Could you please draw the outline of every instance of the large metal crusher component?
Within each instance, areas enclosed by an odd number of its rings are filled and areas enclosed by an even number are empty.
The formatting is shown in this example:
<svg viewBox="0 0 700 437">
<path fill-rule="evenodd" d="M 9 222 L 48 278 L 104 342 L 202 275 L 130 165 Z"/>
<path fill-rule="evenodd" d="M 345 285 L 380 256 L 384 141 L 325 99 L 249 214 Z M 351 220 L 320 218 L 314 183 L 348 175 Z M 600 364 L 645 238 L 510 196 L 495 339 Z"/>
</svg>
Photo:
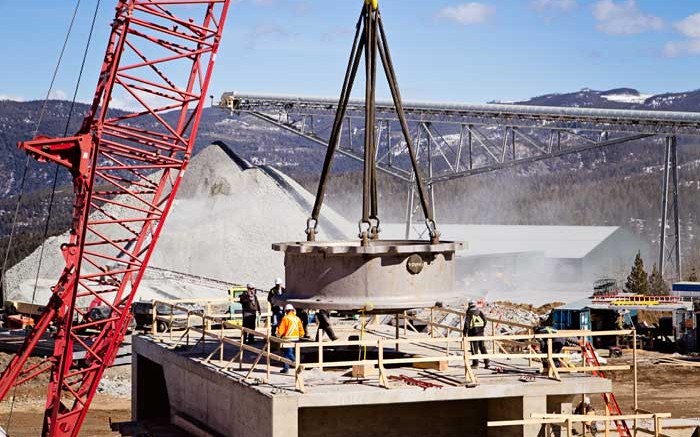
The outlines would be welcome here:
<svg viewBox="0 0 700 437">
<path fill-rule="evenodd" d="M 461 247 L 461 243 L 445 242 L 434 244 L 425 241 L 371 240 L 365 247 L 358 241 L 306 242 L 275 244 L 274 249 L 285 252 L 285 260 L 287 295 L 286 302 L 299 307 L 318 309 L 359 310 L 380 312 L 419 307 L 431 306 L 441 300 L 450 300 L 455 297 L 455 279 L 454 252 Z"/>
<path fill-rule="evenodd" d="M 462 243 L 441 241 L 433 216 L 433 211 L 419 170 L 417 157 L 406 118 L 380 12 L 376 1 L 366 1 L 357 23 L 355 37 L 350 56 L 312 213 L 307 223 L 307 242 L 274 243 L 273 249 L 285 253 L 286 292 L 280 302 L 304 308 L 385 312 L 395 312 L 411 308 L 424 307 L 455 298 L 455 251 L 462 248 Z M 377 167 L 376 108 L 375 90 L 378 60 L 382 64 L 396 110 L 413 171 L 412 179 L 415 183 L 430 241 L 381 240 L 379 236 L 381 231 L 378 209 Z M 366 77 L 365 86 L 366 113 L 365 117 L 363 193 L 362 217 L 359 223 L 359 240 L 316 242 L 318 220 L 334 155 L 341 137 L 343 121 L 359 66 L 363 56 Z"/>
</svg>

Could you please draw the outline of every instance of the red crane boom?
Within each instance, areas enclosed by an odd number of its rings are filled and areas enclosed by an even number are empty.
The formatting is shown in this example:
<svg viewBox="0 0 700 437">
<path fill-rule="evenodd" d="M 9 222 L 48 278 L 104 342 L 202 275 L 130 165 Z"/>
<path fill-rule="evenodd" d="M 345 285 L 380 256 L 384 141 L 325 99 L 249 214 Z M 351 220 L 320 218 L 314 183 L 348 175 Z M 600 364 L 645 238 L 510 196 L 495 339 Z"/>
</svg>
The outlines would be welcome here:
<svg viewBox="0 0 700 437">
<path fill-rule="evenodd" d="M 91 108 L 76 136 L 54 139 L 40 137 L 18 145 L 38 160 L 57 163 L 72 172 L 75 197 L 69 242 L 62 246 L 65 266 L 42 316 L 0 378 L 0 399 L 4 399 L 13 387 L 48 371 L 49 380 L 43 429 L 43 436 L 77 436 L 103 373 L 111 364 L 124 337 L 131 317 L 129 310 L 191 155 L 230 0 L 118 0 L 116 14 Z M 50 325 L 56 328 L 53 355 L 29 366 L 28 358 Z M 107 317 L 92 317 L 84 308 L 86 302 L 107 308 Z M 129 113 L 111 111 L 110 101 L 128 107 Z M 73 359 L 76 350 L 84 351 L 85 359 Z"/>
</svg>

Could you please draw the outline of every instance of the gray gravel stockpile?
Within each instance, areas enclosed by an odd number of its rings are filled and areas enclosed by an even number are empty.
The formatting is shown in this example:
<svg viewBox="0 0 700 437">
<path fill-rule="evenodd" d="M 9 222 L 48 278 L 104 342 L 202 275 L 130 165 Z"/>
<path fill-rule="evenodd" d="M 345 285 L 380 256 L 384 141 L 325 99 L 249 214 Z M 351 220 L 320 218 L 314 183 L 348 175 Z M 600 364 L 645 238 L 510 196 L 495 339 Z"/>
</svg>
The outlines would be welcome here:
<svg viewBox="0 0 700 437">
<path fill-rule="evenodd" d="M 270 288 L 276 276 L 284 277 L 283 255 L 270 249 L 273 242 L 303 240 L 309 208 L 313 201 L 313 196 L 289 178 L 276 172 L 277 180 L 270 176 L 272 170 L 255 168 L 243 169 L 218 145 L 212 145 L 194 157 L 184 177 L 178 194 L 150 262 L 150 266 L 237 283 L 253 282 L 261 288 Z M 186 286 L 170 278 L 159 278 L 150 273 L 142 285 L 137 298 L 203 297 L 220 294 L 223 290 L 210 290 L 205 287 Z M 47 239 L 35 302 L 45 304 L 50 294 L 49 287 L 55 284 L 64 265 L 59 246 L 67 240 L 67 235 Z M 31 301 L 39 254 L 38 250 L 8 271 L 6 285 L 9 299 Z M 320 238 L 342 238 L 337 229 L 352 229 L 352 225 L 326 207 L 320 223 Z M 121 232 L 115 228 L 111 237 L 121 236 Z M 331 220 L 335 227 L 327 226 Z"/>
</svg>

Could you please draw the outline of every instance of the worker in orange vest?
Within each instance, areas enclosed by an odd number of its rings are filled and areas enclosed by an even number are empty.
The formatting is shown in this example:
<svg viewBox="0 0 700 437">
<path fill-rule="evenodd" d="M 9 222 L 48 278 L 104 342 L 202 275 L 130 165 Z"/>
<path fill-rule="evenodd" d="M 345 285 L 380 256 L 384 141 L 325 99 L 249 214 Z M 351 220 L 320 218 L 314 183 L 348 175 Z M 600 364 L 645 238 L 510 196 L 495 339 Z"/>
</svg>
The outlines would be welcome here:
<svg viewBox="0 0 700 437">
<path fill-rule="evenodd" d="M 301 319 L 296 314 L 294 307 L 290 304 L 286 304 L 284 308 L 285 314 L 277 328 L 277 335 L 287 342 L 295 342 L 305 335 L 304 329 Z M 291 361 L 295 361 L 295 347 L 284 347 L 283 350 L 283 356 Z M 288 363 L 284 363 L 281 373 L 288 373 L 290 367 Z"/>
</svg>

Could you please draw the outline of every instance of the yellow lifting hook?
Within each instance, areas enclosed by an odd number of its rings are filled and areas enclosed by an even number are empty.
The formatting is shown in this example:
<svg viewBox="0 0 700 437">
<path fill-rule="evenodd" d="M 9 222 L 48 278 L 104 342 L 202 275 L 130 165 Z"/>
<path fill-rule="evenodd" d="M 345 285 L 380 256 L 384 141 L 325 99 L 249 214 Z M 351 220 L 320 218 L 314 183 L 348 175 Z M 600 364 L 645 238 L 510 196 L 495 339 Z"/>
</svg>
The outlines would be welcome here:
<svg viewBox="0 0 700 437">
<path fill-rule="evenodd" d="M 377 10 L 378 8 L 378 0 L 365 0 L 365 4 L 370 5 L 371 3 L 373 10 Z"/>
</svg>

